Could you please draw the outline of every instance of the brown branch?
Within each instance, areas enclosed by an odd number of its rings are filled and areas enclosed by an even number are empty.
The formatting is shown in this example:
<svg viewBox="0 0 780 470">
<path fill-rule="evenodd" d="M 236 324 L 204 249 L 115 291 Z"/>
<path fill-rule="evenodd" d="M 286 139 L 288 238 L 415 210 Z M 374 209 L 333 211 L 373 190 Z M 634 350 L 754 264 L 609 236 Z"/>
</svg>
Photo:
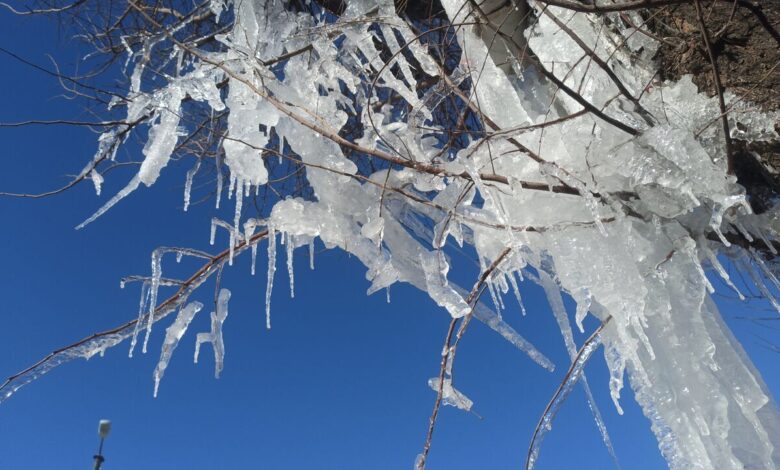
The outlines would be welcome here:
<svg viewBox="0 0 780 470">
<path fill-rule="evenodd" d="M 674 5 L 691 4 L 694 0 L 634 0 L 625 2 L 606 4 L 592 4 L 570 0 L 536 0 L 539 2 L 550 6 L 554 6 L 580 12 L 589 13 L 598 13 L 621 12 L 636 10 L 657 8 Z M 748 10 L 753 14 L 761 25 L 775 40 L 780 46 L 780 34 L 762 10 L 761 3 L 750 0 L 713 0 L 728 3 L 735 3 L 739 6 Z"/>
<path fill-rule="evenodd" d="M 698 20 L 703 41 L 706 48 L 711 65 L 714 83 L 717 93 L 719 106 L 721 114 L 721 119 L 725 142 L 727 161 L 727 172 L 730 176 L 734 174 L 734 156 L 732 140 L 731 139 L 722 85 L 718 66 L 710 40 L 709 33 L 703 17 L 700 1 L 694 0 Z"/>
<path fill-rule="evenodd" d="M 547 16 L 579 46 L 608 76 L 618 89 L 622 95 L 632 102 L 641 116 L 651 125 L 650 113 L 641 105 L 639 99 L 633 96 L 617 76 L 609 65 L 596 54 L 594 50 L 587 45 L 582 39 L 554 14 L 548 9 L 544 9 L 544 14 Z"/>
<path fill-rule="evenodd" d="M 46 126 L 53 125 L 66 125 L 90 127 L 107 127 L 119 125 L 127 125 L 127 121 L 96 121 L 98 122 L 66 120 L 62 119 L 60 120 L 30 120 L 14 122 L 0 122 L 0 128 L 14 128 L 35 125 L 42 125 Z"/>
<path fill-rule="evenodd" d="M 192 291 L 205 281 L 214 267 L 219 267 L 227 262 L 232 250 L 234 258 L 251 246 L 258 243 L 268 235 L 268 231 L 264 230 L 255 234 L 247 241 L 239 242 L 233 250 L 227 249 L 212 257 L 188 278 L 182 282 L 177 292 L 156 307 L 152 312 L 114 328 L 93 334 L 80 340 L 56 350 L 27 368 L 7 378 L 0 386 L 0 402 L 12 394 L 19 387 L 12 387 L 15 380 L 33 372 L 58 356 L 88 343 L 96 339 L 106 337 L 123 332 L 152 316 L 151 321 L 159 320 L 169 313 L 177 305 L 185 301 Z"/>
<path fill-rule="evenodd" d="M 106 151 L 99 157 L 90 162 L 82 171 L 81 173 L 65 185 L 56 189 L 41 193 L 24 193 L 0 192 L 0 196 L 37 199 L 59 194 L 73 187 L 80 182 L 87 178 L 90 173 L 96 169 L 99 164 L 109 158 L 116 146 L 120 144 L 125 135 L 131 131 L 137 125 L 149 117 L 149 115 L 144 115 L 133 122 L 125 125 L 125 128 L 119 132 L 115 141 L 111 148 Z"/>
<path fill-rule="evenodd" d="M 314 123 L 296 113 L 291 109 L 294 105 L 282 101 L 264 90 L 258 88 L 255 84 L 226 67 L 223 63 L 215 61 L 206 55 L 191 48 L 174 37 L 169 32 L 165 31 L 170 40 L 202 61 L 221 69 L 231 78 L 244 84 L 251 90 L 266 100 L 281 112 L 300 124 L 339 145 L 363 154 L 373 156 L 397 165 L 434 175 L 458 177 L 472 181 L 472 176 L 465 172 L 458 174 L 448 172 L 442 168 L 434 165 L 411 161 L 397 157 L 378 149 L 364 147 L 340 136 L 337 131 L 327 126 L 323 123 Z M 580 195 L 577 190 L 568 186 L 556 186 L 549 188 L 545 183 L 523 183 L 522 187 L 528 189 L 549 191 L 574 195 Z M 508 178 L 502 175 L 490 174 L 479 174 L 481 180 L 509 184 Z M 161 27 L 141 9 L 138 10 L 155 26 Z M 301 110 L 315 119 L 319 118 L 306 109 Z M 134 0 L 128 0 L 131 5 L 135 5 Z"/>
<path fill-rule="evenodd" d="M 432 439 L 438 414 L 443 396 L 444 377 L 446 370 L 450 345 L 457 321 L 457 319 L 452 319 L 449 324 L 448 330 L 445 339 L 439 375 L 439 384 L 435 401 L 432 413 L 429 419 L 429 425 L 422 453 L 418 457 L 416 464 L 415 470 L 424 470 L 432 442 Z"/>
<path fill-rule="evenodd" d="M 433 434 L 436 422 L 443 397 L 444 380 L 448 362 L 454 360 L 454 356 L 458 343 L 462 337 L 468 324 L 473 316 L 474 309 L 484 289 L 484 285 L 489 277 L 506 257 L 512 252 L 511 248 L 506 248 L 480 276 L 472 289 L 466 301 L 471 307 L 470 312 L 464 317 L 458 332 L 454 346 L 450 347 L 458 318 L 453 318 L 450 322 L 444 344 L 439 375 L 439 383 L 436 398 L 431 416 L 429 420 L 429 425 L 422 453 L 419 455 L 415 470 L 424 470 L 427 458 L 431 447 Z"/>
</svg>

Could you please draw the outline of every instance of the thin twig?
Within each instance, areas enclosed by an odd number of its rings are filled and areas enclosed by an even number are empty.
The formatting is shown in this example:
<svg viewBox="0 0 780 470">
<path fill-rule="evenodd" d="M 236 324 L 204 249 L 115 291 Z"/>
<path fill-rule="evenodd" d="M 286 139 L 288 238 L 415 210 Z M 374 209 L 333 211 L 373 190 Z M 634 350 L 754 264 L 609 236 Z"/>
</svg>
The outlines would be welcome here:
<svg viewBox="0 0 780 470">
<path fill-rule="evenodd" d="M 698 20 L 703 41 L 707 50 L 711 65 L 714 83 L 716 89 L 721 115 L 722 126 L 724 134 L 727 159 L 727 172 L 730 176 L 734 174 L 734 164 L 733 145 L 731 139 L 728 120 L 720 75 L 719 70 L 710 39 L 708 30 L 704 21 L 700 1 L 694 0 Z"/>
<path fill-rule="evenodd" d="M 576 381 L 579 377 L 571 377 L 575 370 L 582 370 L 585 364 L 580 364 L 580 360 L 583 359 L 583 355 L 594 342 L 600 340 L 600 335 L 612 318 L 610 315 L 602 323 L 591 335 L 584 343 L 577 353 L 563 379 L 545 408 L 535 428 L 529 447 L 526 459 L 525 468 L 527 470 L 532 469 L 535 462 L 535 454 L 534 450 L 538 440 L 543 435 L 542 429 L 545 422 L 551 422 L 554 417 L 554 411 L 551 417 L 550 415 L 552 408 L 566 388 L 566 386 L 572 379 Z M 588 360 L 590 356 L 584 358 L 584 362 Z"/>
<path fill-rule="evenodd" d="M 451 347 L 453 336 L 458 319 L 454 317 L 450 322 L 446 336 L 442 353 L 442 359 L 439 374 L 439 380 L 437 394 L 432 413 L 429 421 L 429 425 L 422 453 L 418 458 L 416 470 L 424 470 L 427 458 L 431 447 L 433 434 L 436 422 L 443 397 L 444 380 L 447 368 L 447 364 L 454 359 L 455 348 L 462 337 L 469 322 L 473 315 L 474 310 L 484 289 L 484 285 L 490 276 L 501 263 L 511 252 L 511 248 L 506 248 L 480 276 L 469 295 L 466 301 L 471 307 L 469 313 L 464 317 L 458 332 L 455 345 Z"/>
</svg>

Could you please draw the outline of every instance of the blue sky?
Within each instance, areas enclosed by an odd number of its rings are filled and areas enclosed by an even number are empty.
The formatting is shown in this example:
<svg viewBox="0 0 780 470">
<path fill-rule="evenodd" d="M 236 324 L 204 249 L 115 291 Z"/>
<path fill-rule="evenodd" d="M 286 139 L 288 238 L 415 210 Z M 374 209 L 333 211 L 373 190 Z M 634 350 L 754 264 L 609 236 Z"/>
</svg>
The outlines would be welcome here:
<svg viewBox="0 0 780 470">
<path fill-rule="evenodd" d="M 225 326 L 226 362 L 222 378 L 213 379 L 213 353 L 205 346 L 198 365 L 192 363 L 195 332 L 208 331 L 208 312 L 200 312 L 176 351 L 155 400 L 152 375 L 168 320 L 156 326 L 148 354 L 127 358 L 127 343 L 91 360 L 70 363 L 26 387 L 0 407 L 0 468 L 88 469 L 97 443 L 97 420 L 108 417 L 115 425 L 105 447 L 106 469 L 261 469 L 410 469 L 422 445 L 435 395 L 425 382 L 437 373 L 448 316 L 423 294 L 407 286 L 393 286 L 389 305 L 383 293 L 366 297 L 365 271 L 356 260 L 336 251 L 317 253 L 315 271 L 309 271 L 306 250 L 296 251 L 296 299 L 290 299 L 281 254 L 273 299 L 273 330 L 264 329 L 265 259 L 262 245 L 255 278 L 249 275 L 249 259 L 239 259 L 225 274 L 222 285 L 234 292 Z M 160 244 L 208 249 L 209 218 L 232 214 L 232 200 L 218 213 L 212 201 L 181 211 L 185 163 L 168 167 L 155 187 L 141 189 L 83 231 L 73 229 L 130 179 L 131 169 L 111 173 L 99 198 L 89 182 L 53 198 L 38 200 L 0 199 L 0 248 L 5 265 L 0 271 L 0 375 L 8 376 L 60 346 L 131 319 L 137 311 L 139 287 L 118 288 L 121 276 L 149 273 L 149 253 Z M 511 299 L 507 320 L 557 364 L 555 373 L 545 372 L 483 325 L 473 325 L 461 346 L 455 371 L 457 387 L 471 398 L 480 417 L 447 407 L 440 415 L 429 463 L 430 469 L 517 468 L 522 464 L 534 425 L 568 366 L 566 351 L 540 288 L 527 283 L 522 286 L 529 314 L 524 319 Z M 2 129 L 0 191 L 42 191 L 65 183 L 94 154 L 96 135 L 85 129 L 62 127 Z M 0 54 L 0 122 L 61 118 L 89 119 L 75 102 L 62 99 L 60 85 L 51 78 Z M 586 406 L 580 389 L 565 404 L 544 444 L 538 469 L 613 468 Z M 622 402 L 626 415 L 618 416 L 608 397 L 606 367 L 599 353 L 588 367 L 589 381 L 608 426 L 624 469 L 665 469 L 647 422 L 626 389 Z M 79 61 L 72 42 L 48 19 L 20 19 L 0 10 L 0 46 L 47 67 L 49 52 L 68 68 Z M 760 301 L 746 306 L 724 297 L 719 305 L 776 395 L 780 389 L 777 354 L 761 346 L 761 337 L 780 342 L 778 332 L 737 317 L 772 315 Z M 209 284 L 194 299 L 209 304 L 214 286 Z M 183 273 L 197 265 L 184 262 L 168 273 Z"/>
</svg>

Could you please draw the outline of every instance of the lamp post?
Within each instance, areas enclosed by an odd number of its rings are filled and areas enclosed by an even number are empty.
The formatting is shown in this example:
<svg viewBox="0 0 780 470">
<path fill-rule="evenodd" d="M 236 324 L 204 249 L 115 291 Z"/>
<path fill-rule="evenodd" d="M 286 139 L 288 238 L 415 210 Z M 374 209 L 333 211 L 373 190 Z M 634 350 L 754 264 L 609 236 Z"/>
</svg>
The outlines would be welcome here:
<svg viewBox="0 0 780 470">
<path fill-rule="evenodd" d="M 111 422 L 108 420 L 100 420 L 99 424 L 98 433 L 100 437 L 100 442 L 98 451 L 96 455 L 94 455 L 94 465 L 93 470 L 100 470 L 101 466 L 105 459 L 102 454 L 103 444 L 105 439 L 109 433 L 111 428 Z"/>
</svg>

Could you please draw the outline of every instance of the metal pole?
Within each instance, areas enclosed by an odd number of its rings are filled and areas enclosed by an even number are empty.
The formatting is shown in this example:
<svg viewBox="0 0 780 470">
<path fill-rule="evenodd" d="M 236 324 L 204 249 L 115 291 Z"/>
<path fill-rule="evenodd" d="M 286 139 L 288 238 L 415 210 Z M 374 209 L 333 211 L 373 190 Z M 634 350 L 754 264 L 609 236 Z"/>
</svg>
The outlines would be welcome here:
<svg viewBox="0 0 780 470">
<path fill-rule="evenodd" d="M 99 448 L 97 454 L 93 456 L 95 461 L 94 460 L 94 465 L 93 470 L 100 470 L 102 464 L 105 460 L 105 459 L 102 455 L 102 450 L 104 439 L 105 438 L 101 437 Z"/>
</svg>

